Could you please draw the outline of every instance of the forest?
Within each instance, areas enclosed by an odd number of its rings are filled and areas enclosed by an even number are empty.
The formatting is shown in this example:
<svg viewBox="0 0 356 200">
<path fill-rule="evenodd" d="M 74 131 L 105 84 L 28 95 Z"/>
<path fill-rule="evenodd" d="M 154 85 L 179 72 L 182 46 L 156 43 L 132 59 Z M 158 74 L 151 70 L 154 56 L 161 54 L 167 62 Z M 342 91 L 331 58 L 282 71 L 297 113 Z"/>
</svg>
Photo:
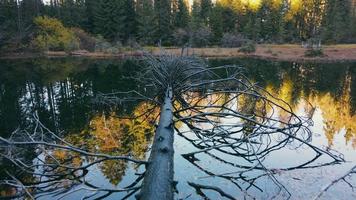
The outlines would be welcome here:
<svg viewBox="0 0 356 200">
<path fill-rule="evenodd" d="M 68 50 L 85 49 L 89 51 L 105 51 L 116 52 L 118 48 L 125 46 L 181 46 L 204 47 L 210 46 L 237 47 L 249 40 L 255 43 L 272 43 L 276 44 L 287 43 L 299 43 L 313 40 L 317 40 L 324 44 L 347 43 L 356 42 L 356 12 L 355 1 L 350 0 L 195 0 L 37 0 L 0 0 L 0 51 L 11 52 L 54 50 Z"/>
</svg>

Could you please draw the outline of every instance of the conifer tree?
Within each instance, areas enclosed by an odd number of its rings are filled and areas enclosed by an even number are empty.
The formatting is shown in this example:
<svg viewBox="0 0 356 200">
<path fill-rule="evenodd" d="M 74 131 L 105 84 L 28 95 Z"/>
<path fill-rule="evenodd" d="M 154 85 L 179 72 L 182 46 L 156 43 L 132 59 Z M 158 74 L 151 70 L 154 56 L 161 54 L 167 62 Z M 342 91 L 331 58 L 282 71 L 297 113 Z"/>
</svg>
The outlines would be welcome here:
<svg viewBox="0 0 356 200">
<path fill-rule="evenodd" d="M 190 19 L 188 7 L 186 1 L 182 0 L 175 0 L 177 3 L 177 8 L 174 14 L 175 14 L 174 19 L 174 24 L 175 28 L 187 28 L 187 27 L 189 23 Z"/>
<path fill-rule="evenodd" d="M 137 36 L 138 21 L 135 8 L 135 1 L 133 0 L 123 0 L 123 5 L 124 19 L 123 24 L 124 22 L 123 37 L 124 40 L 133 39 Z"/>
<path fill-rule="evenodd" d="M 153 2 L 152 0 L 138 0 L 137 3 L 138 24 L 138 38 L 140 42 L 146 45 L 149 44 L 151 45 L 154 44 L 155 40 L 156 33 L 157 23 L 154 11 Z"/>
<path fill-rule="evenodd" d="M 220 5 L 222 4 L 217 3 L 212 9 L 210 15 L 210 26 L 213 34 L 213 38 L 214 42 L 219 42 L 222 37 L 224 32 L 224 28 L 223 26 L 224 24 L 222 14 L 223 16 L 223 10 L 224 8 Z"/>
<path fill-rule="evenodd" d="M 209 21 L 209 18 L 212 7 L 212 1 L 210 0 L 199 0 L 201 1 L 200 4 L 200 15 L 201 19 L 205 25 L 208 25 Z"/>
<path fill-rule="evenodd" d="M 125 19 L 123 7 L 123 2 L 121 1 L 109 0 L 101 0 L 98 6 L 97 12 L 95 14 L 95 33 L 98 34 L 102 35 L 103 37 L 112 41 L 118 40 L 122 40 L 124 37 L 124 28 L 125 30 L 124 23 Z"/>
<path fill-rule="evenodd" d="M 155 12 L 157 21 L 157 33 L 156 37 L 158 41 L 162 44 L 166 45 L 170 43 L 171 42 L 172 32 L 172 20 L 171 5 L 171 0 L 155 0 L 154 5 Z"/>
<path fill-rule="evenodd" d="M 327 0 L 326 12 L 323 24 L 323 28 L 322 37 L 326 42 L 345 42 L 345 41 L 350 34 L 351 20 L 351 10 L 350 12 L 351 5 L 350 1 L 344 0 Z"/>
</svg>

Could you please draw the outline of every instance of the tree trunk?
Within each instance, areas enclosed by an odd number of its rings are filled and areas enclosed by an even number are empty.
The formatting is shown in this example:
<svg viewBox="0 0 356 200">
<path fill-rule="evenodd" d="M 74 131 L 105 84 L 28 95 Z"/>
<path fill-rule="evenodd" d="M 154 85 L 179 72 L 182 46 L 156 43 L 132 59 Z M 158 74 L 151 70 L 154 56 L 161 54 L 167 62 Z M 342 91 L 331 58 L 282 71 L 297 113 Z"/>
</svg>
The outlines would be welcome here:
<svg viewBox="0 0 356 200">
<path fill-rule="evenodd" d="M 173 145 L 174 138 L 173 119 L 172 92 L 172 88 L 168 87 L 165 95 L 164 102 L 161 108 L 160 118 L 158 127 L 156 131 L 150 156 L 148 165 L 145 174 L 140 194 L 138 195 L 138 199 L 143 200 L 173 200 L 173 178 L 174 174 L 173 163 L 174 150 Z"/>
</svg>

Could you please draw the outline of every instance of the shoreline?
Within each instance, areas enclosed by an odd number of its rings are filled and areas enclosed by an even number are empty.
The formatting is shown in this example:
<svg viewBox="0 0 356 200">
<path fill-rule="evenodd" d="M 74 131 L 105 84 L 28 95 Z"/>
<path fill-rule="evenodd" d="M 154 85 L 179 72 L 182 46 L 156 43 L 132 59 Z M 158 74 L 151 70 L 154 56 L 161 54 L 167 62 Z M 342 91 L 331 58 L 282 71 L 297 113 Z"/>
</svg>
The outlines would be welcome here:
<svg viewBox="0 0 356 200">
<path fill-rule="evenodd" d="M 324 56 L 320 57 L 305 57 L 303 53 L 307 50 L 298 45 L 285 44 L 283 45 L 270 45 L 262 44 L 256 46 L 256 52 L 248 54 L 238 52 L 239 48 L 222 48 L 218 47 L 200 48 L 189 48 L 188 55 L 195 55 L 199 57 L 216 59 L 243 58 L 252 58 L 272 61 L 295 62 L 308 62 L 325 63 L 348 62 L 356 62 L 356 44 L 340 45 L 328 45 L 323 47 Z M 67 53 L 63 51 L 53 52 L 55 51 L 50 51 L 42 53 L 13 53 L 0 55 L 0 59 L 23 59 L 46 58 L 68 58 L 66 57 L 75 58 L 110 59 L 122 59 L 143 56 L 142 51 L 133 50 L 115 54 L 98 52 L 76 51 L 71 53 Z M 164 52 L 176 55 L 181 55 L 181 48 L 168 48 L 164 50 Z M 155 47 L 154 48 L 150 47 L 145 49 L 154 55 L 160 54 L 161 50 Z"/>
</svg>

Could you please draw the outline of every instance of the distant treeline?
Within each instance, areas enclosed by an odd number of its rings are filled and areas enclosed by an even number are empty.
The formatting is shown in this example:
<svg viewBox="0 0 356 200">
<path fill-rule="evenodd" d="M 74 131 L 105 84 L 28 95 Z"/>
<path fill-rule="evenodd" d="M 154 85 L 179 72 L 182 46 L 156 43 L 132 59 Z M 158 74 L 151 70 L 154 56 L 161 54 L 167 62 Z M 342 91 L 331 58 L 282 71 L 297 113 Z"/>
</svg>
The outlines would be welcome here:
<svg viewBox="0 0 356 200">
<path fill-rule="evenodd" d="M 0 0 L 0 48 L 8 50 L 15 49 L 27 48 L 39 31 L 34 19 L 39 16 L 46 16 L 57 19 L 70 29 L 75 27 L 80 36 L 85 33 L 113 44 L 133 45 L 133 43 L 143 45 L 151 45 L 180 46 L 184 45 L 199 46 L 217 45 L 228 46 L 238 46 L 246 40 L 251 40 L 261 43 L 293 43 L 317 39 L 324 43 L 349 43 L 356 42 L 356 21 L 354 1 L 350 0 L 216 0 L 192 0 L 192 5 L 186 0 Z"/>
</svg>

